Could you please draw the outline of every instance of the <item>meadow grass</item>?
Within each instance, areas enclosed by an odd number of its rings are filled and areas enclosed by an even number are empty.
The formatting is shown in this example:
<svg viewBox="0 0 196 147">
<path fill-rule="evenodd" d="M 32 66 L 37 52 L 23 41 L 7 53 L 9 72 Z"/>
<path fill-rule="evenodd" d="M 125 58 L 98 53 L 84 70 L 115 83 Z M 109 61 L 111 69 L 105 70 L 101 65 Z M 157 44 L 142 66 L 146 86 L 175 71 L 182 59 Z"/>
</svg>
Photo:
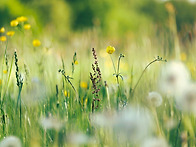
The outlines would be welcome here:
<svg viewBox="0 0 196 147">
<path fill-rule="evenodd" d="M 150 37 L 144 34 L 138 41 L 130 41 L 129 36 L 123 40 L 119 39 L 116 43 L 116 38 L 111 39 L 100 35 L 98 31 L 92 31 L 76 34 L 66 42 L 62 42 L 50 39 L 49 34 L 39 36 L 40 40 L 33 40 L 36 38 L 31 30 L 27 30 L 23 29 L 24 23 L 17 25 L 12 22 L 15 32 L 14 36 L 7 36 L 7 41 L 1 41 L 0 52 L 1 71 L 0 74 L 0 94 L 1 98 L 0 113 L 0 140 L 12 135 L 18 137 L 21 141 L 23 146 L 143 146 L 146 139 L 151 138 L 163 139 L 168 145 L 175 146 L 195 146 L 195 134 L 196 130 L 194 113 L 188 113 L 178 108 L 174 96 L 169 96 L 162 94 L 161 103 L 158 107 L 154 106 L 147 99 L 149 91 L 159 91 L 158 85 L 162 84 L 159 79 L 161 69 L 167 62 L 156 62 L 161 61 L 177 59 L 182 61 L 189 69 L 193 82 L 196 78 L 195 73 L 195 41 L 189 44 L 189 48 L 185 51 L 183 43 L 178 43 L 178 37 L 174 35 L 173 50 L 170 50 L 170 46 L 167 48 L 163 48 L 163 43 L 156 36 Z M 111 47 L 107 50 L 109 45 L 115 46 L 115 50 Z"/>
</svg>

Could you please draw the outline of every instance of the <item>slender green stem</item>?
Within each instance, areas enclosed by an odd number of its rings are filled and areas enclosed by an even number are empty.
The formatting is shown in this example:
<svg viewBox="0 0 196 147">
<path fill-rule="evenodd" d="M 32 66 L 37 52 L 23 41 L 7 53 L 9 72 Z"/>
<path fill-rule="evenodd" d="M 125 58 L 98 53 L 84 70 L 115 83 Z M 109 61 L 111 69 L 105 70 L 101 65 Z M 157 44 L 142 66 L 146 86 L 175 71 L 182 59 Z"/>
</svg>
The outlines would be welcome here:
<svg viewBox="0 0 196 147">
<path fill-rule="evenodd" d="M 175 147 L 177 146 L 178 135 L 179 133 L 179 129 L 181 125 L 182 119 L 181 115 L 180 114 L 180 118 L 178 126 L 176 132 L 176 136 L 175 143 Z"/>
<path fill-rule="evenodd" d="M 162 59 L 156 58 L 156 59 L 152 61 L 148 64 L 147 65 L 141 74 L 134 88 L 133 89 L 133 94 L 138 85 L 145 72 L 150 65 L 157 61 L 164 61 Z"/>
<path fill-rule="evenodd" d="M 119 56 L 118 63 L 117 74 L 119 74 L 120 62 L 121 56 Z"/>
<path fill-rule="evenodd" d="M 116 71 L 115 65 L 113 59 L 111 55 L 110 56 L 110 57 L 112 61 L 115 74 L 117 74 Z"/>
</svg>

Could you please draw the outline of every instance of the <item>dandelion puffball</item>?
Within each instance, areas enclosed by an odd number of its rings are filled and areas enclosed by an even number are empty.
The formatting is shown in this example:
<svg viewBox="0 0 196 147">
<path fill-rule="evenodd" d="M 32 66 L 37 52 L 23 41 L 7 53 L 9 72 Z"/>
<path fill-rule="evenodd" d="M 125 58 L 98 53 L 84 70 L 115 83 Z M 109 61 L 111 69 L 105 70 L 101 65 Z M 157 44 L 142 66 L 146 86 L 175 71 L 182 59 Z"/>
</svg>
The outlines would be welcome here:
<svg viewBox="0 0 196 147">
<path fill-rule="evenodd" d="M 156 107 L 159 107 L 162 103 L 162 96 L 157 92 L 149 92 L 148 97 L 147 98 L 152 105 Z"/>
<path fill-rule="evenodd" d="M 7 136 L 9 137 L 5 137 L 0 143 L 0 147 L 22 147 L 22 145 L 20 139 L 14 136 Z"/>
<path fill-rule="evenodd" d="M 189 85 L 175 97 L 177 105 L 177 108 L 185 112 L 192 113 L 196 115 L 196 83 L 192 83 Z"/>
<path fill-rule="evenodd" d="M 174 96 L 185 88 L 190 82 L 190 74 L 186 67 L 182 62 L 178 61 L 170 61 L 172 62 L 168 62 L 162 69 L 159 83 L 159 87 L 162 93 L 166 94 L 168 96 Z"/>
</svg>

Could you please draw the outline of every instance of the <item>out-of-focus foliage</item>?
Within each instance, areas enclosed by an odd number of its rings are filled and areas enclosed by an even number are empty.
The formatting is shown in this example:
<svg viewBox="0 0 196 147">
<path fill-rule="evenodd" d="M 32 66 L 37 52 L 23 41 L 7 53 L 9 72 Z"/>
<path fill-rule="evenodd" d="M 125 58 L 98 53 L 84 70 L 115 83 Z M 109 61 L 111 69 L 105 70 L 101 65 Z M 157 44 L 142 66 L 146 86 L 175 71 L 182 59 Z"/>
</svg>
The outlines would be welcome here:
<svg viewBox="0 0 196 147">
<path fill-rule="evenodd" d="M 165 26 L 168 21 L 168 13 L 164 5 L 169 2 L 173 4 L 175 10 L 177 26 L 178 32 L 188 26 L 192 26 L 196 20 L 196 12 L 195 14 L 196 7 L 196 3 L 191 3 L 185 0 L 179 1 L 170 1 L 152 0 L 148 1 L 144 0 L 137 1 L 121 0 L 79 0 L 39 0 L 41 1 L 33 0 L 1 0 L 0 3 L 0 26 L 6 25 L 9 21 L 17 16 L 24 15 L 33 16 L 40 27 L 52 30 L 57 33 L 59 37 L 63 36 L 70 31 L 80 31 L 86 29 L 90 29 L 95 27 L 100 29 L 103 34 L 108 34 L 112 36 L 120 36 L 129 34 L 138 31 L 152 23 L 158 24 L 158 26 Z"/>
</svg>

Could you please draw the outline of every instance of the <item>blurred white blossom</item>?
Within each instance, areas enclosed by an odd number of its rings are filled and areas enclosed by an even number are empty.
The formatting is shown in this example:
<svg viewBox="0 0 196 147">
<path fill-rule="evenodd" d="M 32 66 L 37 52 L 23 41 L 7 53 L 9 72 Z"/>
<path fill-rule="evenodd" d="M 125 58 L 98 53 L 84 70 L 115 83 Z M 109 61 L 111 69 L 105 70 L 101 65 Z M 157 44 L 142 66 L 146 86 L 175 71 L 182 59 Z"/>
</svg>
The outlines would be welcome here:
<svg viewBox="0 0 196 147">
<path fill-rule="evenodd" d="M 148 99 L 148 100 L 153 106 L 158 107 L 162 104 L 162 96 L 157 92 L 152 91 L 154 92 L 149 92 L 147 99 Z"/>
<path fill-rule="evenodd" d="M 62 128 L 63 124 L 61 120 L 57 118 L 51 116 L 49 117 L 44 117 L 40 119 L 40 123 L 43 128 L 47 130 L 47 129 L 51 129 L 60 130 Z"/>
<path fill-rule="evenodd" d="M 190 74 L 186 67 L 182 62 L 178 61 L 173 61 L 169 62 L 162 68 L 161 75 L 159 83 L 159 87 L 162 92 L 168 96 L 174 96 L 179 92 L 185 88 L 190 82 Z"/>
<path fill-rule="evenodd" d="M 178 108 L 183 111 L 190 113 L 192 113 L 196 115 L 196 83 L 191 83 L 193 84 L 188 85 L 183 91 L 176 96 L 176 98 L 177 108 Z"/>
<path fill-rule="evenodd" d="M 7 136 L 9 137 L 5 137 L 0 143 L 0 147 L 22 147 L 22 146 L 21 142 L 19 138 L 14 136 Z"/>
<path fill-rule="evenodd" d="M 68 142 L 72 144 L 79 145 L 89 144 L 93 144 L 97 142 L 96 141 L 94 138 L 82 133 L 73 133 L 69 135 L 67 139 Z"/>
<path fill-rule="evenodd" d="M 94 114 L 91 119 L 92 123 L 100 127 L 104 127 L 113 128 L 116 134 L 121 134 L 122 137 L 121 140 L 126 141 L 126 140 L 134 142 L 137 142 L 143 139 L 152 133 L 153 127 L 152 127 L 154 123 L 151 115 L 149 111 L 146 109 L 138 107 L 128 107 L 130 108 L 125 108 L 125 109 L 117 113 L 112 114 L 110 113 L 102 113 Z"/>
<path fill-rule="evenodd" d="M 141 146 L 142 147 L 169 147 L 169 146 L 165 139 L 161 138 L 159 138 L 153 137 L 155 138 L 150 138 L 145 141 L 144 142 Z"/>
</svg>

